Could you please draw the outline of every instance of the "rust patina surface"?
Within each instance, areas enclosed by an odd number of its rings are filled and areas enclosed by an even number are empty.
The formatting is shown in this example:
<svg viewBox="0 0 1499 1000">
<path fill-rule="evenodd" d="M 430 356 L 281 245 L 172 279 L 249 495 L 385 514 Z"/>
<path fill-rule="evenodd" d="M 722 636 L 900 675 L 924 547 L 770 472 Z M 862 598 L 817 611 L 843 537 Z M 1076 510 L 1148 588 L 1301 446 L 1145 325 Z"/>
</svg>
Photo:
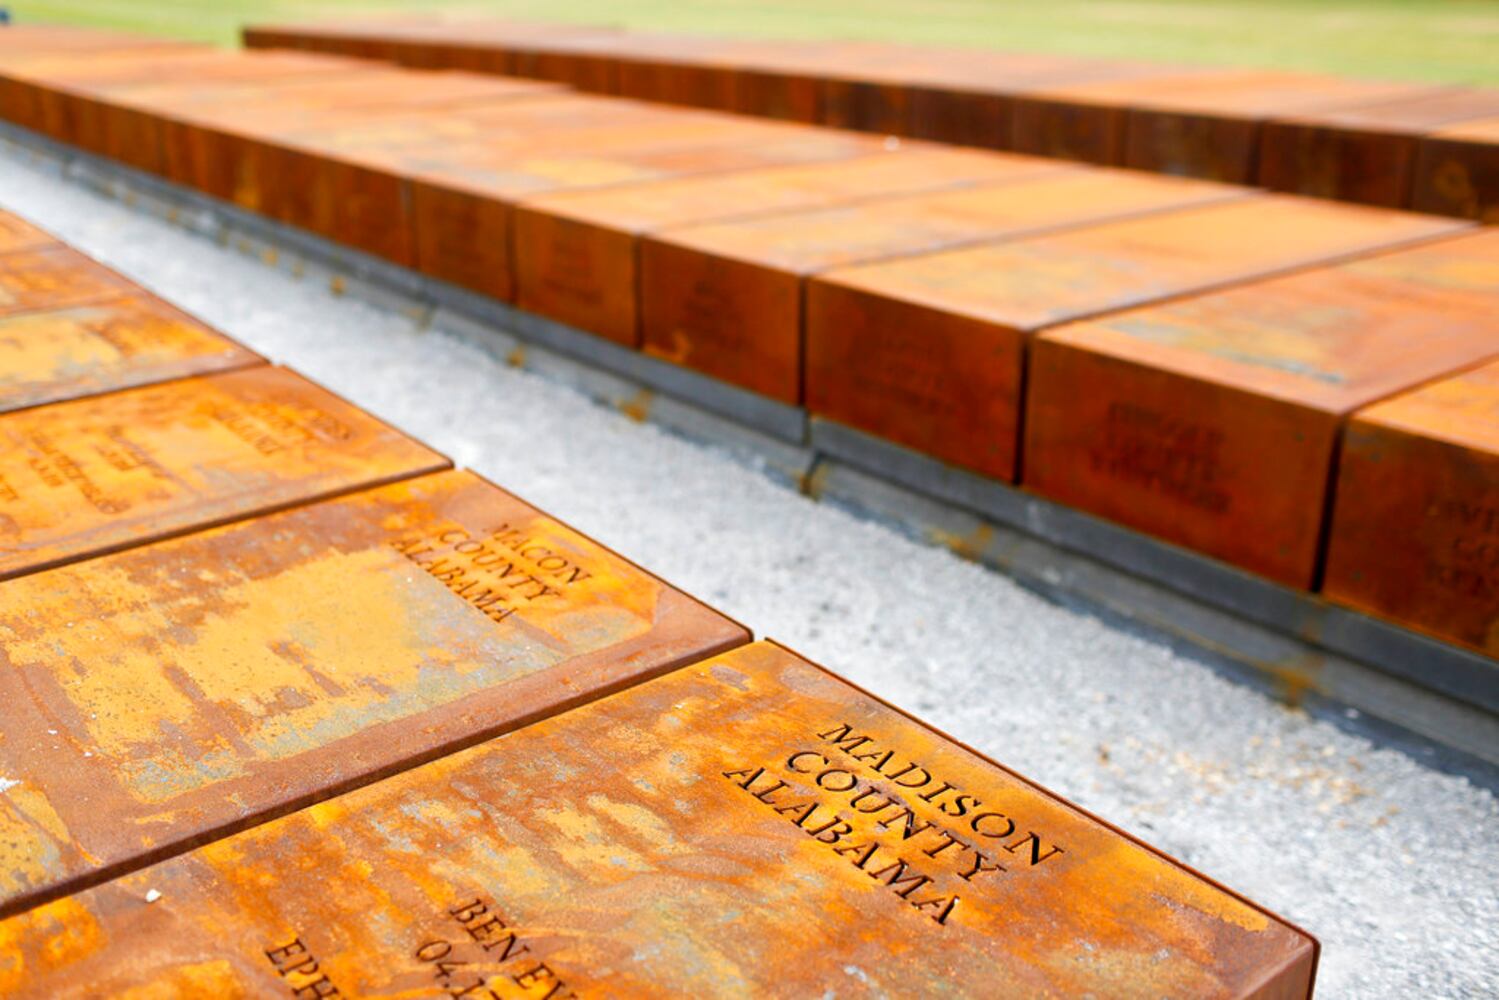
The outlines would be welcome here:
<svg viewBox="0 0 1499 1000">
<path fill-rule="evenodd" d="M 1490 364 L 1370 406 L 1350 420 L 1341 455 L 1324 590 L 1331 599 L 1499 658 L 1499 364 Z"/>
<path fill-rule="evenodd" d="M 907 143 L 889 152 L 881 148 L 851 159 L 545 195 L 521 203 L 515 211 L 515 243 L 527 251 L 516 256 L 517 302 L 521 307 L 634 347 L 639 345 L 639 236 L 666 228 L 832 206 L 930 190 L 942 190 L 1053 172 L 1064 168 L 1052 161 Z"/>
<path fill-rule="evenodd" d="M 1047 331 L 1033 341 L 1028 377 L 1024 482 L 1032 490 L 1300 588 L 1314 586 L 1334 457 L 1347 414 L 1380 398 L 1499 355 L 1499 232 L 1484 232 Z M 1374 493 L 1352 501 L 1368 505 Z"/>
<path fill-rule="evenodd" d="M 1280 196 L 1261 196 L 1112 222 L 1047 235 L 829 271 L 811 280 L 807 296 L 807 401 L 812 411 L 1003 480 L 1017 477 L 1022 374 L 1028 339 L 1037 331 L 1066 322 L 1458 232 L 1465 227 L 1450 220 Z"/>
<path fill-rule="evenodd" d="M 1259 183 L 1271 189 L 1392 207 L 1405 207 L 1410 201 L 1420 138 L 1438 128 L 1460 127 L 1462 122 L 1499 116 L 1499 90 L 1451 87 L 1343 110 L 1278 117 L 1265 125 L 1260 142 L 1257 173 Z"/>
<path fill-rule="evenodd" d="M 444 472 L 7 582 L 0 608 L 0 701 L 7 707 L 0 766 L 0 913 L 24 906 L 446 752 L 748 640 L 744 629 L 470 472 Z"/>
<path fill-rule="evenodd" d="M 1317 944 L 1304 933 L 777 646 L 759 642 L 0 923 L 0 990 L 15 996 L 626 996 L 912 996 L 1304 997 L 1310 990 Z"/>
<path fill-rule="evenodd" d="M 858 204 L 815 211 L 781 213 L 743 221 L 668 229 L 644 238 L 641 245 L 641 311 L 645 351 L 787 403 L 801 402 L 804 281 L 819 272 L 860 262 L 927 253 L 949 247 L 1083 225 L 1089 222 L 1249 196 L 1245 190 L 1171 178 L 1075 169 L 954 190 L 869 200 Z"/>
<path fill-rule="evenodd" d="M 261 363 L 259 356 L 148 294 L 138 293 L 129 297 L 69 308 L 43 310 L 0 317 L 0 412 L 8 411 L 193 375 L 239 368 Z"/>
<path fill-rule="evenodd" d="M 0 415 L 0 580 L 140 543 L 446 467 L 447 460 L 321 388 L 284 369 L 261 366 Z"/>
<path fill-rule="evenodd" d="M 1412 203 L 1417 210 L 1435 212 L 1473 219 L 1489 224 L 1499 223 L 1499 115 L 1438 131 L 1424 138 L 1417 158 Z"/>
<path fill-rule="evenodd" d="M 36 309 L 66 307 L 124 295 L 136 290 L 134 285 L 122 276 L 68 247 L 58 244 L 0 254 L 0 317 Z"/>
</svg>

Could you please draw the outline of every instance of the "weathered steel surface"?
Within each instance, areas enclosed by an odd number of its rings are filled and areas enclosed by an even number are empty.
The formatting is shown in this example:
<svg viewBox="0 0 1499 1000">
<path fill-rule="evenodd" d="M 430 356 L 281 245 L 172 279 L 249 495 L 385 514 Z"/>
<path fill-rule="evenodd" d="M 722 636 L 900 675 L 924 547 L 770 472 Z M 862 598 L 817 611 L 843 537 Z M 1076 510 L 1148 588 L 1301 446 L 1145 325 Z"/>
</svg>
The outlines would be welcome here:
<svg viewBox="0 0 1499 1000">
<path fill-rule="evenodd" d="M 131 282 L 87 257 L 60 244 L 0 254 L 0 317 L 37 309 L 62 308 L 120 296 L 137 290 Z"/>
<path fill-rule="evenodd" d="M 260 363 L 257 355 L 152 296 L 141 293 L 90 305 L 36 311 L 0 318 L 0 412 Z"/>
<path fill-rule="evenodd" d="M 261 366 L 0 415 L 0 579 L 290 505 L 447 467 L 448 461 L 335 396 L 284 369 Z"/>
<path fill-rule="evenodd" d="M 7 707 L 5 737 L 0 743 L 0 912 L 15 910 L 385 775 L 748 640 L 744 629 L 471 473 L 449 471 L 7 582 L 0 614 L 0 695 Z"/>
<path fill-rule="evenodd" d="M 1417 164 L 1412 208 L 1479 220 L 1486 223 L 1499 223 L 1499 116 L 1439 131 L 1428 136 L 1422 141 Z"/>
<path fill-rule="evenodd" d="M 1128 112 L 1123 163 L 1129 167 L 1238 183 L 1253 183 L 1261 125 L 1269 116 L 1298 110 L 1313 111 L 1431 93 L 1435 88 L 1428 85 L 1389 83 L 1283 72 L 1279 73 L 1252 73 L 1221 88 L 1198 82 L 1131 107 Z"/>
<path fill-rule="evenodd" d="M 1269 117 L 1357 105 L 1433 92 L 1435 87 L 1375 82 L 1293 72 L 1226 69 L 1143 75 L 1090 83 L 1034 88 L 1016 98 L 1014 145 L 1018 150 L 1238 183 L 1252 183 L 1260 128 Z"/>
<path fill-rule="evenodd" d="M 1324 590 L 1330 599 L 1499 658 L 1499 364 L 1491 364 L 1371 406 L 1349 422 L 1340 460 Z"/>
<path fill-rule="evenodd" d="M 784 402 L 801 402 L 802 288 L 805 277 L 833 267 L 1029 233 L 1178 206 L 1246 196 L 1246 192 L 1182 180 L 1098 171 L 1070 170 L 1034 178 L 949 191 L 866 201 L 853 206 L 772 216 L 747 221 L 671 229 L 641 240 L 641 308 L 644 348 L 651 353 Z"/>
<path fill-rule="evenodd" d="M 665 228 L 831 206 L 884 197 L 1034 176 L 1059 169 L 1056 164 L 1042 160 L 909 144 L 905 147 L 844 160 L 545 195 L 518 204 L 515 213 L 515 243 L 524 250 L 516 257 L 517 303 L 526 309 L 632 346 L 638 346 L 639 236 Z"/>
<path fill-rule="evenodd" d="M 1171 297 L 1461 230 L 1447 220 L 1278 196 L 1261 196 L 1098 225 L 1050 235 L 832 271 L 813 280 L 808 289 L 807 406 L 817 413 L 999 479 L 1015 479 L 1024 352 L 1028 335 L 1045 327 Z"/>
<path fill-rule="evenodd" d="M 1023 480 L 1030 490 L 1303 589 L 1314 585 L 1334 456 L 1345 416 L 1357 407 L 1499 354 L 1499 233 L 1486 232 L 1048 331 L 1034 341 L 1028 371 Z M 1348 501 L 1386 513 L 1395 494 L 1365 490 Z"/>
<path fill-rule="evenodd" d="M 59 242 L 47 233 L 18 216 L 8 212 L 0 211 L 0 255 L 17 251 L 42 248 Z"/>
<path fill-rule="evenodd" d="M 529 996 L 1138 996 L 1301 998 L 1310 993 L 1318 946 L 1307 934 L 774 644 L 758 642 L 0 923 L 0 986 L 8 995 Z"/>
<path fill-rule="evenodd" d="M 1420 137 L 1438 127 L 1453 127 L 1457 122 L 1499 116 L 1499 90 L 1454 87 L 1340 111 L 1280 117 L 1265 124 L 1260 144 L 1258 183 L 1276 190 L 1391 207 L 1404 207 L 1410 203 Z"/>
<path fill-rule="evenodd" d="M 420 271 L 506 301 L 514 299 L 513 217 L 515 201 L 529 195 L 781 165 L 845 160 L 869 154 L 878 144 L 868 137 L 784 124 L 758 123 L 678 109 L 665 109 L 675 120 L 563 130 L 545 138 L 450 152 L 441 163 L 430 157 L 414 168 L 413 199 Z"/>
<path fill-rule="evenodd" d="M 92 144 L 79 143 L 103 155 L 133 163 L 142 169 L 164 174 L 168 172 L 168 143 L 185 143 L 182 130 L 213 125 L 250 114 L 272 112 L 269 121 L 283 127 L 307 119 L 327 121 L 329 110 L 351 117 L 379 112 L 393 116 L 471 108 L 554 91 L 553 85 L 532 81 L 508 81 L 489 76 L 450 72 L 421 74 L 348 63 L 342 60 L 305 56 L 308 66 L 266 67 L 222 81 L 195 81 L 191 84 L 147 84 L 114 88 L 96 100 L 101 108 Z M 343 117 L 334 114 L 332 122 L 338 124 Z"/>
<path fill-rule="evenodd" d="M 1153 95 L 1160 91 L 1177 92 L 1231 75 L 1232 71 L 1161 66 L 1095 78 L 1043 80 L 1018 87 L 1009 100 L 1012 106 L 1009 147 L 1021 152 L 1097 164 L 1116 165 L 1124 160 L 1127 110 L 1142 95 Z"/>
</svg>

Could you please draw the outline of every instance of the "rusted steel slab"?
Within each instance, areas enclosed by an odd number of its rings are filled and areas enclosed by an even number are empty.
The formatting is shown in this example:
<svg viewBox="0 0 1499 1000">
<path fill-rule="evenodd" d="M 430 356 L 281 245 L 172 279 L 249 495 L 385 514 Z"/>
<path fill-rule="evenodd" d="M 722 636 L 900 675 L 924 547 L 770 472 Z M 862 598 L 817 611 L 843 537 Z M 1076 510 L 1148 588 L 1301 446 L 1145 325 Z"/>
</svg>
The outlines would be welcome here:
<svg viewBox="0 0 1499 1000">
<path fill-rule="evenodd" d="M 55 245 L 0 254 L 0 317 L 38 309 L 64 308 L 128 294 L 137 289 L 125 278 L 61 243 Z"/>
<path fill-rule="evenodd" d="M 516 259 L 517 303 L 523 308 L 631 346 L 639 346 L 639 237 L 662 229 L 790 211 L 821 208 L 879 198 L 1039 175 L 1058 169 L 1046 160 L 908 144 L 851 159 L 543 195 L 518 204 L 514 216 L 515 244 L 522 249 Z"/>
<path fill-rule="evenodd" d="M 1270 189 L 1397 208 L 1410 205 L 1420 139 L 1434 129 L 1458 127 L 1465 121 L 1499 117 L 1499 89 L 1452 87 L 1370 105 L 1329 112 L 1278 117 L 1266 123 L 1260 144 L 1258 182 Z"/>
<path fill-rule="evenodd" d="M 1382 397 L 1499 355 L 1499 233 L 1486 232 L 1047 331 L 1033 342 L 1028 373 L 1024 482 L 1029 490 L 1302 589 L 1314 587 L 1338 443 L 1347 414 Z M 1410 468 L 1389 483 L 1409 482 L 1406 493 L 1360 489 L 1339 502 L 1390 514 L 1399 498 L 1428 488 L 1422 469 Z"/>
<path fill-rule="evenodd" d="M 0 255 L 17 251 L 40 249 L 60 242 L 46 232 L 33 225 L 23 218 L 10 212 L 0 211 Z"/>
<path fill-rule="evenodd" d="M 919 83 L 911 90 L 909 135 L 937 140 L 1011 150 L 1046 150 L 1046 155 L 1055 156 L 1045 138 L 1017 126 L 1018 98 L 1040 88 L 1100 81 L 1145 78 L 1181 71 L 1168 66 L 1048 55 L 999 53 L 969 74 L 957 75 L 950 71 Z"/>
<path fill-rule="evenodd" d="M 7 582 L 0 617 L 0 694 L 7 706 L 5 738 L 0 744 L 0 912 L 12 912 L 495 735 L 749 640 L 744 629 L 472 473 L 448 471 Z"/>
<path fill-rule="evenodd" d="M 821 271 L 858 262 L 935 251 L 945 247 L 1031 233 L 1179 206 L 1247 196 L 1248 192 L 1169 178 L 1074 169 L 1053 174 L 956 190 L 874 200 L 832 209 L 779 214 L 745 221 L 670 229 L 646 236 L 641 243 L 641 310 L 644 348 L 652 354 L 784 402 L 800 403 L 802 375 L 803 282 Z"/>
<path fill-rule="evenodd" d="M 73 997 L 88 992 L 290 996 L 581 996 L 838 995 L 1307 997 L 1311 991 L 1319 947 L 1310 935 L 773 643 L 755 643 L 0 923 L 0 989 L 15 996 Z"/>
<path fill-rule="evenodd" d="M 152 296 L 138 292 L 127 297 L 67 308 L 39 310 L 0 318 L 0 412 L 9 411 L 190 376 L 264 363 L 256 354 Z"/>
<path fill-rule="evenodd" d="M 1015 99 L 1014 148 L 1022 151 L 1236 183 L 1253 183 L 1260 128 L 1269 117 L 1334 109 L 1433 92 L 1439 88 L 1278 71 L 1202 69 L 1029 89 Z"/>
<path fill-rule="evenodd" d="M 783 165 L 844 161 L 872 153 L 880 144 L 869 137 L 782 123 L 760 123 L 708 113 L 665 108 L 673 117 L 653 123 L 563 129 L 539 140 L 521 140 L 512 145 L 448 151 L 445 162 L 414 165 L 413 197 L 419 271 L 508 302 L 515 298 L 515 241 L 512 231 L 515 203 L 527 196 Z"/>
<path fill-rule="evenodd" d="M 446 467 L 447 460 L 321 388 L 284 369 L 261 366 L 0 415 L 0 579 L 14 577 L 126 547 Z"/>
<path fill-rule="evenodd" d="M 1033 79 L 1018 80 L 1006 89 L 1008 127 L 1004 146 L 1021 152 L 1102 165 L 1117 165 L 1125 159 L 1126 110 L 1143 94 L 1152 95 L 1163 89 L 1172 94 L 1205 81 L 1221 79 L 1233 71 L 1159 64 L 1089 61 L 1076 69 L 1036 75 Z"/>
<path fill-rule="evenodd" d="M 57 53 L 43 49 L 24 57 L 0 60 L 0 97 L 5 100 L 6 117 L 64 143 L 83 145 L 91 125 L 89 116 L 99 114 L 94 97 L 108 87 L 176 81 L 207 80 L 222 77 L 225 67 L 244 69 L 261 63 L 200 46 L 169 51 L 129 50 L 101 53 Z M 313 61 L 313 57 L 295 55 L 272 58 L 271 62 Z M 344 60 L 326 59 L 330 63 L 340 63 Z"/>
<path fill-rule="evenodd" d="M 1461 231 L 1448 220 L 1279 196 L 1258 196 L 1029 238 L 832 271 L 813 280 L 807 294 L 807 403 L 812 412 L 930 454 L 938 459 L 1005 480 L 1017 478 L 1022 375 L 1028 337 L 1048 327 L 1167 298 Z"/>
<path fill-rule="evenodd" d="M 1324 591 L 1334 601 L 1499 658 L 1499 448 L 1499 364 L 1492 364 L 1428 385 L 1361 410 L 1348 424 L 1339 464 Z"/>
<path fill-rule="evenodd" d="M 1179 92 L 1165 94 L 1132 107 L 1128 113 L 1123 166 L 1236 183 L 1253 183 L 1262 124 L 1269 116 L 1299 111 L 1314 112 L 1376 101 L 1418 97 L 1438 90 L 1429 85 L 1372 81 L 1309 74 L 1259 73 L 1223 88 L 1195 83 Z"/>
<path fill-rule="evenodd" d="M 1412 205 L 1415 209 L 1477 220 L 1489 224 L 1499 223 L 1499 116 L 1433 132 L 1422 141 L 1417 160 Z"/>
</svg>

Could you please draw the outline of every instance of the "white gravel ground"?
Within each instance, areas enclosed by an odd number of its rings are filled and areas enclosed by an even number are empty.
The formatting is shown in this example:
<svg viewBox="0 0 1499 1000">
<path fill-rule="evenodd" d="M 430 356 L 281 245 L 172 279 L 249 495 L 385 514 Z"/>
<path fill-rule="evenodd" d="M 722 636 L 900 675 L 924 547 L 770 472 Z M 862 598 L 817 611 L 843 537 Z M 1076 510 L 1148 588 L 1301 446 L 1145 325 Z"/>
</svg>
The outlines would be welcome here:
<svg viewBox="0 0 1499 1000">
<path fill-rule="evenodd" d="M 7 159 L 0 159 L 0 200 L 260 351 L 303 371 L 768 635 L 787 643 L 1301 924 L 1324 942 L 1320 996 L 1493 998 L 1499 994 L 1499 807 L 1490 793 L 1226 681 L 1200 663 L 1037 597 L 1001 576 L 785 490 L 721 455 L 660 433 L 403 317 L 342 298 Z"/>
</svg>

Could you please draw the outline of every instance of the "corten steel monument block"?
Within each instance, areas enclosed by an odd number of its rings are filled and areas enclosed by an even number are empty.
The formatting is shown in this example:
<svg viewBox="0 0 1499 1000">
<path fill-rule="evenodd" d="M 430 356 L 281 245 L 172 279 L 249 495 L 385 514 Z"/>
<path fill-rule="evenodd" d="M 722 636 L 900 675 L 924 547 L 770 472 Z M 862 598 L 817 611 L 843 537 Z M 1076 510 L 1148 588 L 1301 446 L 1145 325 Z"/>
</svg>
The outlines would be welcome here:
<svg viewBox="0 0 1499 1000">
<path fill-rule="evenodd" d="M 1382 397 L 1499 354 L 1499 233 L 1484 232 L 1051 330 L 1032 343 L 1028 377 L 1023 479 L 1030 490 L 1302 589 L 1314 586 L 1338 441 L 1349 413 Z M 1397 493 L 1360 491 L 1351 501 L 1384 512 Z"/>
<path fill-rule="evenodd" d="M 275 114 L 271 122 L 282 128 L 298 117 L 328 118 L 327 112 L 409 114 L 479 106 L 552 92 L 554 85 L 454 72 L 417 73 L 332 61 L 322 72 L 266 73 L 261 79 L 208 83 L 137 86 L 112 90 L 97 100 L 104 109 L 93 145 L 82 141 L 78 144 L 152 172 L 167 176 L 170 144 L 186 145 L 181 129 L 205 128 L 210 142 L 215 121 L 232 121 L 254 109 Z M 323 62 L 327 57 L 303 57 Z"/>
<path fill-rule="evenodd" d="M 157 66 L 158 60 L 134 59 L 126 67 L 109 64 L 97 67 L 74 61 L 57 70 L 34 73 L 31 83 L 44 121 L 44 132 L 65 142 L 158 175 L 163 172 L 162 138 L 154 128 L 150 96 L 176 93 L 204 100 L 217 90 L 238 91 L 243 101 L 247 89 L 270 86 L 273 81 L 287 84 L 371 74 L 369 68 L 350 60 L 293 53 L 271 53 L 255 56 L 215 52 L 210 56 L 179 57 Z"/>
<path fill-rule="evenodd" d="M 1499 116 L 1499 91 L 1454 87 L 1337 111 L 1275 118 L 1264 125 L 1259 156 L 1258 183 L 1272 189 L 1321 197 L 1399 208 L 1410 205 L 1420 139 L 1435 128 L 1454 127 L 1464 121 Z"/>
<path fill-rule="evenodd" d="M 1050 161 L 916 145 L 834 162 L 773 168 L 539 196 L 519 204 L 515 213 L 517 302 L 523 308 L 631 346 L 639 345 L 639 240 L 642 235 L 668 228 L 796 210 L 815 209 L 904 194 L 961 187 L 1052 172 L 1058 167 Z"/>
<path fill-rule="evenodd" d="M 0 412 L 82 397 L 194 375 L 200 375 L 263 363 L 259 356 L 154 297 L 139 292 L 127 297 L 60 309 L 46 309 L 0 317 Z"/>
<path fill-rule="evenodd" d="M 815 413 L 999 479 L 1016 479 L 1026 345 L 1031 335 L 1047 327 L 1171 297 L 1462 230 L 1447 220 L 1266 194 L 1047 235 L 831 271 L 812 281 L 807 294 L 807 406 Z"/>
<path fill-rule="evenodd" d="M 0 256 L 17 251 L 38 249 L 54 245 L 59 245 L 59 241 L 43 230 L 33 225 L 21 217 L 5 211 L 0 211 Z"/>
<path fill-rule="evenodd" d="M 0 986 L 8 995 L 59 997 L 92 994 L 588 996 L 842 995 L 1307 997 L 1319 949 L 1309 935 L 810 663 L 768 643 L 756 643 L 681 670 L 0 923 Z"/>
<path fill-rule="evenodd" d="M 1194 83 L 1181 91 L 1130 107 L 1127 117 L 1123 166 L 1238 183 L 1254 182 L 1262 123 L 1270 116 L 1301 110 L 1312 112 L 1430 93 L 1437 88 L 1426 85 L 1391 83 L 1306 74 L 1262 73 L 1221 89 Z"/>
<path fill-rule="evenodd" d="M 100 113 L 94 98 L 107 89 L 131 84 L 214 77 L 224 64 L 237 65 L 235 58 L 207 47 L 162 52 L 128 50 L 98 54 L 58 53 L 43 48 L 21 58 L 7 57 L 0 60 L 0 98 L 4 99 L 7 118 L 65 143 L 82 144 L 94 117 Z"/>
<path fill-rule="evenodd" d="M 437 106 L 422 108 L 423 88 L 413 85 L 403 98 L 394 87 L 390 94 L 361 109 L 333 104 L 269 102 L 236 109 L 202 109 L 192 114 L 192 125 L 170 133 L 166 141 L 173 180 L 184 175 L 191 186 L 249 209 L 405 266 L 415 265 L 410 182 L 401 160 L 379 149 L 344 143 L 340 127 L 359 115 L 375 119 L 439 115 Z M 499 104 L 543 99 L 554 91 L 523 82 L 511 86 L 494 80 L 505 87 L 486 100 Z M 467 112 L 466 97 L 452 113 Z"/>
<path fill-rule="evenodd" d="M 1097 164 L 1111 165 L 1123 162 L 1127 109 L 1142 95 L 1152 95 L 1161 90 L 1175 93 L 1199 83 L 1232 76 L 1233 70 L 1164 66 L 1091 78 L 1040 80 L 1016 87 L 1011 96 L 1009 147 L 1021 152 Z"/>
<path fill-rule="evenodd" d="M 526 196 L 782 165 L 840 161 L 872 153 L 878 141 L 859 135 L 785 124 L 760 123 L 681 109 L 664 109 L 679 118 L 636 127 L 612 125 L 596 129 L 562 130 L 553 139 L 449 152 L 445 163 L 414 167 L 413 198 L 418 244 L 418 269 L 430 275 L 509 302 L 514 297 L 516 258 L 531 251 L 512 236 L 515 203 Z"/>
<path fill-rule="evenodd" d="M 1434 132 L 1423 140 L 1418 157 L 1412 207 L 1419 210 L 1475 219 L 1487 223 L 1499 223 L 1499 116 Z"/>
<path fill-rule="evenodd" d="M 801 402 L 804 282 L 810 277 L 834 267 L 1049 230 L 1180 206 L 1250 196 L 1246 191 L 1180 180 L 1075 168 L 1037 177 L 962 189 L 875 200 L 833 209 L 776 215 L 745 221 L 667 230 L 644 237 L 641 247 L 641 307 L 644 347 L 649 353 L 784 402 Z"/>
<path fill-rule="evenodd" d="M 177 109 L 166 124 L 167 178 L 257 212 L 278 194 L 290 198 L 284 189 L 308 183 L 323 160 L 336 161 L 337 154 L 384 153 L 406 149 L 433 155 L 455 143 L 497 142 L 510 135 L 503 121 L 494 121 L 501 109 L 466 107 L 435 116 L 417 112 L 399 114 L 388 109 L 359 111 L 280 107 L 262 103 L 246 108 L 235 102 L 227 106 Z M 554 91 L 543 89 L 534 92 L 517 90 L 515 101 L 502 109 L 523 127 L 538 128 L 550 116 L 597 113 L 598 98 L 556 97 Z M 312 145 L 307 151 L 287 148 L 298 139 Z M 301 173 L 284 178 L 282 173 L 293 168 Z"/>
<path fill-rule="evenodd" d="M 138 290 L 132 282 L 67 246 L 58 244 L 0 254 L 0 316 L 47 308 L 62 308 L 120 296 Z"/>
<path fill-rule="evenodd" d="M 1334 601 L 1499 658 L 1499 438 L 1499 364 L 1490 364 L 1379 403 L 1356 414 L 1348 425 L 1339 465 L 1324 591 Z"/>
<path fill-rule="evenodd" d="M 447 467 L 447 460 L 321 388 L 284 369 L 261 366 L 0 415 L 0 580 L 182 533 Z"/>
<path fill-rule="evenodd" d="M 1178 73 L 1037 89 L 1017 97 L 1014 124 L 1014 147 L 1019 150 L 1237 183 L 1253 183 L 1260 130 L 1265 120 L 1273 116 L 1333 109 L 1432 92 L 1434 87 L 1355 80 L 1312 74 L 1248 70 L 1189 70 Z"/>
<path fill-rule="evenodd" d="M 909 134 L 943 141 L 1006 149 L 1018 149 L 1016 118 L 1020 105 L 1016 99 L 1039 89 L 1093 82 L 1162 76 L 1182 72 L 1169 66 L 1035 54 L 997 53 L 971 72 L 944 84 L 936 77 L 911 88 Z M 1066 155 L 1068 148 L 1053 149 L 1046 136 L 1026 130 L 1024 136 L 1026 149 L 1069 159 L 1084 159 Z"/>
<path fill-rule="evenodd" d="M 746 630 L 475 475 L 448 471 L 7 582 L 0 626 L 7 738 L 0 745 L 0 912 L 12 912 L 546 716 L 749 640 Z"/>
</svg>

